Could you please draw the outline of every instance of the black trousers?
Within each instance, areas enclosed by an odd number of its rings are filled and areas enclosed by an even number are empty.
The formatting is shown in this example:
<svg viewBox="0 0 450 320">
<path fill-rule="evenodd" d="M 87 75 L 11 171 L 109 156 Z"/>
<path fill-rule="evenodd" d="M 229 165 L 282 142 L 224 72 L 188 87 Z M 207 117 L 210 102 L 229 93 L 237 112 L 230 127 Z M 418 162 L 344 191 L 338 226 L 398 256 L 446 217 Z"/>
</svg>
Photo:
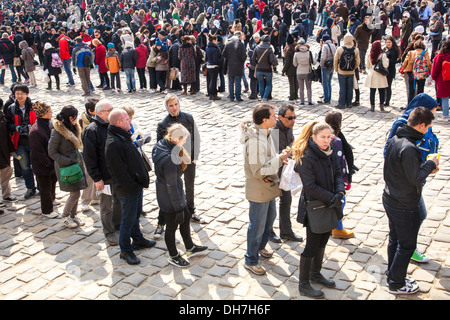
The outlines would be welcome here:
<svg viewBox="0 0 450 320">
<path fill-rule="evenodd" d="M 147 83 L 145 73 L 145 68 L 137 68 L 137 73 L 139 78 L 140 88 L 141 89 L 146 89 L 147 87 Z"/>
<path fill-rule="evenodd" d="M 178 228 L 178 224 L 175 221 L 175 213 L 163 213 L 166 219 L 165 242 L 170 256 L 175 257 L 178 253 L 176 246 L 175 233 Z M 191 249 L 193 246 L 193 242 L 191 237 L 190 228 L 190 220 L 191 214 L 187 208 L 185 208 L 184 213 L 184 222 L 179 225 L 180 232 L 186 249 Z"/>
<path fill-rule="evenodd" d="M 41 206 L 41 210 L 42 214 L 49 214 L 53 212 L 53 202 L 55 199 L 55 191 L 57 179 L 55 172 L 52 175 L 48 176 L 35 175 L 38 183 L 39 187 Z"/>
<path fill-rule="evenodd" d="M 217 82 L 219 71 L 219 67 L 214 67 L 216 68 L 208 68 L 207 79 L 207 84 L 208 92 L 209 96 L 217 96 Z"/>
<path fill-rule="evenodd" d="M 325 248 L 329 238 L 331 234 L 331 232 L 329 232 L 321 234 L 313 233 L 310 228 L 308 224 L 307 226 L 306 231 L 306 241 L 305 248 L 301 255 L 302 256 L 306 258 L 313 258 L 321 249 Z"/>
</svg>

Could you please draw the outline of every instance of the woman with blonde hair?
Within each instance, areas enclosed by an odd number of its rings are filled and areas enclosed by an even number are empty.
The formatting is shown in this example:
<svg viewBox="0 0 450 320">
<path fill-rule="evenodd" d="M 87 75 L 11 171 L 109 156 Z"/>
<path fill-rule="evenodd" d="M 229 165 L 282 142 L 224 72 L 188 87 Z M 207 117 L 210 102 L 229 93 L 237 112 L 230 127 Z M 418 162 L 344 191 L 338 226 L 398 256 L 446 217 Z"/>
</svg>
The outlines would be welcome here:
<svg viewBox="0 0 450 320">
<path fill-rule="evenodd" d="M 305 248 L 301 255 L 300 262 L 299 288 L 300 294 L 315 298 L 323 298 L 323 291 L 315 290 L 310 284 L 310 280 L 318 283 L 326 287 L 335 287 L 335 282 L 327 279 L 320 273 L 326 245 L 332 230 L 338 226 L 338 220 L 342 219 L 342 200 L 345 194 L 345 188 L 337 158 L 331 147 L 331 143 L 333 130 L 326 122 L 313 121 L 304 126 L 299 138 L 294 143 L 291 150 L 293 158 L 296 162 L 295 171 L 299 174 L 302 181 L 303 187 L 299 202 L 297 221 L 306 225 L 306 243 Z M 330 227 L 328 231 L 318 233 L 314 232 L 318 226 L 312 219 L 311 210 L 325 207 L 334 208 L 337 216 L 336 225 Z M 315 208 L 310 208 L 310 202 L 321 202 L 322 206 Z"/>
<path fill-rule="evenodd" d="M 187 207 L 186 202 L 186 198 L 181 177 L 187 166 L 191 161 L 189 153 L 185 150 L 183 146 L 190 135 L 188 130 L 182 125 L 177 123 L 169 127 L 165 138 L 160 140 L 155 146 L 152 151 L 152 157 L 155 169 L 156 181 L 156 196 L 161 213 L 165 216 L 166 223 L 165 242 L 169 252 L 168 262 L 178 267 L 187 267 L 191 264 L 181 256 L 177 249 L 175 239 L 175 233 L 179 225 L 180 232 L 186 249 L 186 256 L 191 257 L 194 255 L 206 250 L 207 246 L 198 246 L 193 243 L 190 232 L 190 223 L 191 213 Z"/>
</svg>

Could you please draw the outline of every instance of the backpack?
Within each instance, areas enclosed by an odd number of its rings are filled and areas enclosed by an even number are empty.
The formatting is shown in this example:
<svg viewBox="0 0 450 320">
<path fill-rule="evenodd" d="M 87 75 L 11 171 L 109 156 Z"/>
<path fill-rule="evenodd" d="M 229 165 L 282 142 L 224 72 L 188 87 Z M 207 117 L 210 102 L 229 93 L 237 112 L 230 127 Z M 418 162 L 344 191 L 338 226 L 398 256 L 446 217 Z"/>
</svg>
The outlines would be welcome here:
<svg viewBox="0 0 450 320">
<path fill-rule="evenodd" d="M 355 47 L 349 48 L 343 46 L 343 51 L 340 57 L 339 62 L 339 68 L 343 71 L 354 71 L 356 68 L 356 60 Z"/>
<path fill-rule="evenodd" d="M 424 57 L 426 50 L 423 50 L 420 56 L 415 59 L 412 72 L 414 80 L 421 80 L 425 79 L 430 75 L 430 71 L 426 60 Z"/>
<path fill-rule="evenodd" d="M 85 53 L 84 55 L 83 53 L 83 57 L 82 59 L 84 68 L 85 67 L 91 67 L 91 55 L 89 53 Z"/>
<path fill-rule="evenodd" d="M 416 145 L 420 152 L 421 152 L 422 162 L 423 163 L 426 161 L 429 154 L 438 153 L 439 141 L 436 135 L 433 133 L 431 128 L 424 134 L 424 138 L 416 141 Z M 387 132 L 385 148 L 384 152 L 385 152 L 389 140 L 390 140 L 389 136 L 392 135 L 392 138 L 397 132 L 392 133 L 391 131 L 396 127 L 396 131 L 400 128 L 407 125 L 407 121 L 404 117 L 399 117 L 393 124 L 390 130 Z"/>
<path fill-rule="evenodd" d="M 61 59 L 58 53 L 52 53 L 51 55 L 52 59 L 51 62 L 51 66 L 54 68 L 58 68 L 62 67 L 63 64 Z"/>
<path fill-rule="evenodd" d="M 441 69 L 443 81 L 450 81 L 450 61 L 443 61 L 442 66 L 442 71 Z"/>
</svg>

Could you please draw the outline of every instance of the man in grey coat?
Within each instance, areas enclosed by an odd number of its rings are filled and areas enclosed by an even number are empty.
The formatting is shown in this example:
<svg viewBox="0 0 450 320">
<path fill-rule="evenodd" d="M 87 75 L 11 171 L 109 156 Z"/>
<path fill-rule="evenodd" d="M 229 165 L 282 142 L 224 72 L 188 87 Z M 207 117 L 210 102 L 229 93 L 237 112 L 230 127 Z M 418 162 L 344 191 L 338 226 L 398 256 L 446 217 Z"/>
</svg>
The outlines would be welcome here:
<svg viewBox="0 0 450 320">
<path fill-rule="evenodd" d="M 226 72 L 228 73 L 230 101 L 234 101 L 236 97 L 237 102 L 244 101 L 241 97 L 241 79 L 244 74 L 244 64 L 246 59 L 246 55 L 244 43 L 241 40 L 243 34 L 239 31 L 234 32 L 234 36 L 230 38 L 224 49 L 223 54 L 225 61 Z"/>
</svg>

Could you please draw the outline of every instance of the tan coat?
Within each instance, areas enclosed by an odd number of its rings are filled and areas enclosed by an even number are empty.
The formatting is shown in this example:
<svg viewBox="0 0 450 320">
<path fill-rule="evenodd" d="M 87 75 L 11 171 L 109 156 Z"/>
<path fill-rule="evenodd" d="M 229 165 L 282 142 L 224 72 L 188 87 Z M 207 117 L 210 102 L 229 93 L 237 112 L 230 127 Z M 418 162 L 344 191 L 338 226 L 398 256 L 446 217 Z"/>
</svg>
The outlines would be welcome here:
<svg viewBox="0 0 450 320">
<path fill-rule="evenodd" d="M 334 58 L 334 68 L 337 73 L 344 75 L 353 75 L 355 71 L 344 71 L 339 68 L 339 61 L 341 56 L 344 51 L 343 47 L 342 46 L 337 48 Z M 354 46 L 353 43 L 353 36 L 349 33 L 347 33 L 344 37 L 344 46 L 348 48 L 352 48 Z M 359 67 L 360 63 L 360 58 L 359 51 L 356 47 L 355 50 L 356 62 L 355 69 Z"/>
<path fill-rule="evenodd" d="M 279 187 L 279 180 L 278 171 L 283 163 L 274 145 L 271 130 L 264 129 L 250 121 L 240 124 L 241 136 L 241 143 L 243 144 L 244 160 L 245 184 L 245 189 L 246 199 L 253 202 L 262 203 L 270 201 L 281 195 Z"/>
<path fill-rule="evenodd" d="M 366 77 L 365 86 L 369 88 L 387 88 L 388 84 L 387 77 L 373 70 L 374 66 L 371 61 L 370 56 L 370 54 L 367 54 L 366 59 L 366 67 L 368 71 L 368 76 Z M 389 65 L 389 60 L 384 52 L 383 54 L 382 52 L 381 60 L 382 58 L 382 63 L 383 67 L 387 69 Z"/>
<path fill-rule="evenodd" d="M 408 52 L 402 65 L 403 67 L 404 72 L 412 72 L 415 59 L 421 55 L 423 50 L 424 49 L 417 48 L 419 49 L 412 50 Z M 431 70 L 431 66 L 432 66 L 430 58 L 429 53 L 427 50 L 424 55 L 425 60 L 426 59 L 429 70 Z"/>
</svg>

